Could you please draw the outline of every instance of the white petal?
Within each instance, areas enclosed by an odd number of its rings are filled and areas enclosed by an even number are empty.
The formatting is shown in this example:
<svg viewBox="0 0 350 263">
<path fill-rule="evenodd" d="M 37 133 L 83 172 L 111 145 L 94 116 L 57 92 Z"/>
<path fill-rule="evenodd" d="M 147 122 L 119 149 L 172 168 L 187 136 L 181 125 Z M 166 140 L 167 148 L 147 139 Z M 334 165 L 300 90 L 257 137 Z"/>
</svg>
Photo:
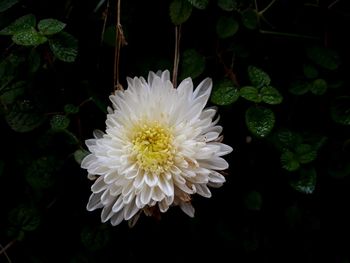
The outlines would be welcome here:
<svg viewBox="0 0 350 263">
<path fill-rule="evenodd" d="M 213 171 L 208 175 L 210 182 L 217 183 L 224 183 L 226 181 L 225 177 L 221 174 L 215 171 Z"/>
<path fill-rule="evenodd" d="M 91 164 L 91 163 L 96 161 L 96 157 L 92 154 L 89 155 L 88 155 L 82 160 L 81 164 L 81 168 L 88 169 L 88 168 Z"/>
<path fill-rule="evenodd" d="M 210 78 L 206 78 L 200 83 L 193 93 L 193 98 L 198 98 L 202 96 L 206 97 L 208 99 L 210 95 L 212 87 L 212 80 Z"/>
<path fill-rule="evenodd" d="M 96 129 L 93 131 L 93 134 L 94 138 L 98 139 L 103 138 L 104 134 L 105 133 L 100 130 Z"/>
<path fill-rule="evenodd" d="M 128 220 L 134 216 L 139 210 L 140 209 L 136 206 L 135 201 L 134 199 L 129 205 L 124 208 L 124 219 L 127 220 Z"/>
<path fill-rule="evenodd" d="M 204 160 L 199 160 L 199 162 L 200 166 L 201 166 L 208 169 L 219 170 L 224 170 L 228 168 L 229 166 L 227 162 L 222 158 L 218 157 L 215 157 L 215 158 Z"/>
<path fill-rule="evenodd" d="M 124 213 L 122 209 L 121 211 L 120 211 L 112 216 L 111 220 L 111 224 L 114 226 L 118 225 L 119 224 L 123 221 L 124 215 Z"/>
<path fill-rule="evenodd" d="M 154 201 L 158 201 L 158 202 L 162 200 L 163 198 L 164 200 L 164 194 L 160 188 L 156 186 L 156 187 L 153 188 L 153 193 L 152 198 Z"/>
<path fill-rule="evenodd" d="M 114 214 L 112 210 L 112 205 L 107 205 L 109 206 L 105 206 L 102 211 L 101 216 L 101 221 L 104 223 L 108 221 L 113 215 Z"/>
<path fill-rule="evenodd" d="M 98 193 L 106 189 L 107 188 L 107 184 L 104 182 L 103 177 L 104 176 L 100 176 L 95 182 L 92 186 L 91 189 L 93 193 Z"/>
<path fill-rule="evenodd" d="M 165 212 L 169 209 L 169 207 L 166 203 L 165 200 L 160 201 L 162 202 L 158 202 L 158 206 L 160 210 L 160 211 L 164 213 Z"/>
<path fill-rule="evenodd" d="M 104 191 L 101 197 L 101 203 L 106 206 L 107 205 L 109 205 L 115 198 L 115 196 L 112 196 L 110 193 L 109 189 L 108 189 Z"/>
<path fill-rule="evenodd" d="M 183 98 L 188 100 L 186 101 L 190 101 L 192 97 L 193 91 L 193 83 L 191 78 L 186 78 L 181 82 L 177 88 L 177 92 L 180 97 L 185 97 Z"/>
<path fill-rule="evenodd" d="M 187 214 L 189 216 L 193 218 L 194 216 L 195 210 L 193 206 L 192 207 L 191 203 L 187 202 L 181 202 L 180 205 L 179 205 L 183 212 Z"/>
<path fill-rule="evenodd" d="M 158 185 L 161 190 L 162 190 L 165 195 L 170 196 L 174 194 L 174 189 L 173 182 L 166 179 L 162 176 L 161 176 L 158 181 Z"/>
<path fill-rule="evenodd" d="M 145 179 L 145 183 L 150 187 L 155 187 L 153 186 L 157 185 L 158 181 L 158 176 L 152 173 L 145 173 L 144 175 Z"/>
<path fill-rule="evenodd" d="M 204 197 L 209 198 L 211 197 L 211 193 L 207 186 L 204 184 L 196 184 L 197 193 L 203 196 Z"/>
<path fill-rule="evenodd" d="M 92 211 L 99 208 L 103 207 L 103 206 L 101 202 L 101 198 L 102 192 L 95 194 L 94 192 L 89 198 L 89 200 L 86 208 L 87 208 L 88 211 Z"/>
<path fill-rule="evenodd" d="M 124 206 L 123 200 L 122 196 L 119 196 L 113 205 L 112 210 L 115 213 L 119 212 Z"/>
<path fill-rule="evenodd" d="M 146 205 L 147 204 L 150 202 L 153 192 L 153 188 L 151 188 L 147 186 L 145 186 L 141 192 L 141 203 Z"/>
</svg>

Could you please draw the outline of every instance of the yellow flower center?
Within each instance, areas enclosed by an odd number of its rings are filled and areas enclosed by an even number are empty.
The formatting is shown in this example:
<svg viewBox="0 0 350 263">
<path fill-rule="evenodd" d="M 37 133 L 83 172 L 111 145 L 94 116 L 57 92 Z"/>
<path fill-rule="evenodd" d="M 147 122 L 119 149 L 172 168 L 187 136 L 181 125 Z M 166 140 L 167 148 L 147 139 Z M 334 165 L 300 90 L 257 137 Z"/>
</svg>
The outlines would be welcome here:
<svg viewBox="0 0 350 263">
<path fill-rule="evenodd" d="M 144 169 L 145 171 L 160 174 L 168 170 L 173 163 L 173 144 L 172 146 L 173 137 L 169 129 L 161 125 L 157 122 L 148 124 L 144 124 L 136 127 L 134 135 L 132 139 L 133 149 L 136 154 L 135 158 L 140 168 Z"/>
</svg>

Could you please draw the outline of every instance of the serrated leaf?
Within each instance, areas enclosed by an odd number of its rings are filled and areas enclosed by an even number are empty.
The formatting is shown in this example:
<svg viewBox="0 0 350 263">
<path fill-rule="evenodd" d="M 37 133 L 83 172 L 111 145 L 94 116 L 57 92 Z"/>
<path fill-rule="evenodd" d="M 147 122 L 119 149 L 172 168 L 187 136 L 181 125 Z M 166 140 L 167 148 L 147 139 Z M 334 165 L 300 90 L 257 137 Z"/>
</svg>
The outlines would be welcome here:
<svg viewBox="0 0 350 263">
<path fill-rule="evenodd" d="M 217 35 L 221 38 L 227 38 L 232 36 L 238 32 L 239 26 L 238 22 L 233 18 L 232 17 L 221 16 L 218 20 L 216 25 L 216 29 Z"/>
<path fill-rule="evenodd" d="M 60 32 L 65 28 L 66 24 L 58 20 L 49 18 L 50 19 L 44 19 L 39 21 L 38 26 L 38 31 L 44 35 L 51 35 L 56 34 Z"/>
<path fill-rule="evenodd" d="M 171 20 L 173 24 L 178 25 L 182 24 L 188 20 L 191 15 L 192 11 L 192 5 L 186 0 L 174 0 L 170 5 L 170 12 L 169 10 Z"/>
<path fill-rule="evenodd" d="M 294 149 L 295 145 L 299 145 L 302 142 L 303 138 L 297 133 L 291 131 L 287 129 L 280 129 L 276 134 L 278 141 L 284 149 Z"/>
<path fill-rule="evenodd" d="M 257 103 L 261 102 L 262 99 L 257 88 L 249 86 L 244 86 L 246 87 L 242 87 L 239 92 L 240 96 L 249 101 L 251 101 Z"/>
<path fill-rule="evenodd" d="M 29 54 L 28 59 L 28 63 L 29 71 L 30 73 L 34 73 L 37 72 L 40 67 L 41 63 L 41 59 L 40 55 L 36 49 L 34 47 Z"/>
<path fill-rule="evenodd" d="M 317 79 L 313 81 L 311 85 L 310 90 L 313 94 L 318 95 L 322 95 L 326 92 L 328 85 L 327 87 L 327 82 L 323 79 Z"/>
<path fill-rule="evenodd" d="M 191 4 L 195 7 L 199 9 L 203 10 L 208 6 L 209 0 L 188 0 L 190 4 Z"/>
<path fill-rule="evenodd" d="M 17 98 L 24 94 L 25 89 L 26 85 L 26 82 L 22 81 L 17 81 L 19 82 L 16 82 L 7 87 L 5 92 L 2 93 L 0 97 L 1 104 L 5 105 L 9 105 L 15 102 Z"/>
<path fill-rule="evenodd" d="M 74 62 L 77 56 L 78 52 L 78 43 L 77 39 L 68 33 L 64 32 L 60 32 L 60 33 L 53 36 L 49 41 L 50 47 L 55 57 L 62 61 L 67 62 Z"/>
<path fill-rule="evenodd" d="M 249 66 L 248 69 L 248 75 L 251 82 L 255 87 L 260 88 L 264 86 L 269 86 L 271 81 L 271 80 L 268 74 L 259 68 L 253 66 Z"/>
<path fill-rule="evenodd" d="M 337 123 L 345 125 L 350 125 L 350 96 L 341 96 L 336 98 L 332 101 L 332 102 L 330 110 L 332 119 Z"/>
<path fill-rule="evenodd" d="M 8 220 L 12 227 L 18 230 L 27 231 L 34 231 L 40 224 L 40 216 L 38 212 L 34 207 L 27 205 L 21 204 L 10 211 L 8 215 Z"/>
<path fill-rule="evenodd" d="M 3 12 L 7 10 L 17 3 L 18 3 L 18 0 L 0 0 L 0 12 Z"/>
<path fill-rule="evenodd" d="M 274 126 L 275 122 L 275 116 L 272 110 L 262 107 L 250 107 L 246 112 L 245 117 L 245 121 L 248 128 L 251 133 L 256 136 L 261 138 L 265 137 L 270 133 Z"/>
<path fill-rule="evenodd" d="M 252 30 L 257 28 L 258 22 L 258 15 L 256 11 L 256 10 L 251 9 L 247 9 L 241 13 L 242 17 L 242 22 L 245 27 Z"/>
<path fill-rule="evenodd" d="M 309 64 L 304 64 L 303 66 L 303 70 L 305 77 L 310 79 L 314 79 L 318 77 L 318 70 L 313 66 Z"/>
<path fill-rule="evenodd" d="M 340 63 L 340 58 L 338 53 L 334 50 L 329 49 L 327 48 L 315 46 L 307 49 L 307 56 L 314 62 L 320 66 L 326 69 L 332 70 L 336 70 L 339 67 Z"/>
<path fill-rule="evenodd" d="M 235 102 L 239 97 L 239 91 L 235 88 L 233 87 L 232 82 L 228 81 L 229 82 L 223 83 L 218 87 L 213 90 L 211 97 L 211 101 L 215 104 L 223 106 L 225 105 L 229 105 Z"/>
<path fill-rule="evenodd" d="M 237 8 L 237 0 L 218 0 L 218 5 L 222 10 L 227 11 L 232 11 Z"/>
<path fill-rule="evenodd" d="M 301 81 L 296 81 L 292 83 L 289 88 L 289 92 L 295 95 L 302 95 L 308 92 L 311 88 L 311 84 L 309 82 Z"/>
<path fill-rule="evenodd" d="M 185 79 L 183 78 L 190 77 L 195 78 L 202 74 L 205 68 L 205 58 L 194 49 L 188 49 L 184 51 L 181 62 L 181 72 L 180 79 Z"/>
<path fill-rule="evenodd" d="M 51 128 L 55 130 L 62 130 L 67 129 L 70 123 L 70 121 L 68 117 L 64 115 L 55 115 L 51 118 L 50 122 Z"/>
<path fill-rule="evenodd" d="M 91 251 L 96 251 L 101 249 L 107 245 L 110 240 L 111 237 L 110 232 L 104 225 L 99 225 L 101 226 L 95 227 L 86 226 L 82 229 L 81 234 L 81 241 L 84 246 Z"/>
<path fill-rule="evenodd" d="M 12 40 L 18 45 L 27 46 L 37 46 L 46 42 L 47 40 L 47 38 L 46 37 L 39 34 L 34 28 L 30 28 L 30 29 L 25 30 L 17 33 L 12 36 Z"/>
<path fill-rule="evenodd" d="M 295 149 L 295 154 L 298 160 L 301 164 L 305 164 L 311 162 L 316 159 L 317 155 L 317 153 L 313 148 L 311 145 L 307 144 L 299 144 L 301 145 L 297 145 Z"/>
<path fill-rule="evenodd" d="M 60 168 L 61 169 L 63 162 L 52 156 L 46 156 L 37 159 L 31 162 L 26 171 L 25 176 L 26 180 L 31 187 L 36 190 L 47 189 L 53 186 L 57 179 L 56 175 Z"/>
<path fill-rule="evenodd" d="M 91 153 L 87 151 L 82 149 L 79 149 L 74 152 L 74 157 L 75 161 L 79 164 L 81 164 L 82 160 L 88 155 Z"/>
<path fill-rule="evenodd" d="M 64 106 L 64 110 L 66 114 L 77 114 L 79 111 L 79 107 L 76 106 L 72 104 L 67 104 Z"/>
<path fill-rule="evenodd" d="M 245 207 L 249 209 L 250 210 L 257 210 L 255 211 L 261 210 L 262 204 L 262 198 L 261 194 L 257 191 L 251 191 L 246 194 L 244 202 L 245 203 Z"/>
<path fill-rule="evenodd" d="M 292 172 L 293 171 L 297 171 L 295 170 L 299 169 L 300 165 L 298 160 L 293 152 L 286 150 L 288 151 L 286 151 L 282 153 L 280 158 L 282 167 L 288 171 Z"/>
<path fill-rule="evenodd" d="M 283 99 L 282 95 L 280 93 L 276 88 L 270 86 L 266 86 L 262 88 L 260 94 L 261 92 L 261 98 L 264 103 L 275 105 L 273 104 L 278 104 L 282 103 Z"/>
<path fill-rule="evenodd" d="M 17 132 L 27 132 L 31 131 L 41 125 L 45 120 L 45 116 L 39 112 L 33 104 L 29 101 L 18 101 L 10 107 L 9 111 L 6 113 L 5 118 L 7 122 L 12 129 Z"/>
<path fill-rule="evenodd" d="M 22 31 L 25 31 L 32 28 L 36 26 L 36 19 L 34 15 L 32 14 L 28 14 L 17 19 L 7 27 L 3 29 L 0 31 L 0 35 L 12 35 L 18 33 Z"/>
<path fill-rule="evenodd" d="M 302 168 L 301 170 L 300 168 L 299 178 L 296 180 L 291 181 L 290 184 L 294 189 L 302 193 L 307 194 L 311 194 L 313 193 L 315 189 L 317 176 L 316 172 L 314 168 Z"/>
</svg>

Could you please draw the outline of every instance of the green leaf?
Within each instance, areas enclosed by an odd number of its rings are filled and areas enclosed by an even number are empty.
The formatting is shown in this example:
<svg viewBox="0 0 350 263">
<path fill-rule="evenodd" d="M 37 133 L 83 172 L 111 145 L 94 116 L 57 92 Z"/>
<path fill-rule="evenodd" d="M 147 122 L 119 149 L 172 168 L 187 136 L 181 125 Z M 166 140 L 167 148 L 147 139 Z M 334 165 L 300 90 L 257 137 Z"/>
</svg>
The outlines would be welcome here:
<svg viewBox="0 0 350 263">
<path fill-rule="evenodd" d="M 37 159 L 31 162 L 31 163 L 27 169 L 25 175 L 26 180 L 31 187 L 36 190 L 47 189 L 53 186 L 57 180 L 57 172 L 62 168 L 63 162 L 52 156 L 46 156 Z"/>
<path fill-rule="evenodd" d="M 74 154 L 74 158 L 76 162 L 80 165 L 82 161 L 86 156 L 90 154 L 91 153 L 87 151 L 82 149 L 79 149 L 75 151 Z"/>
<path fill-rule="evenodd" d="M 66 24 L 58 20 L 49 18 L 51 19 L 44 19 L 39 21 L 38 26 L 39 32 L 44 35 L 51 35 L 56 34 L 60 32 L 65 28 Z"/>
<path fill-rule="evenodd" d="M 282 167 L 288 171 L 292 172 L 293 171 L 297 171 L 295 170 L 299 169 L 300 165 L 298 160 L 293 152 L 286 150 L 288 151 L 286 151 L 282 153 L 280 158 Z"/>
<path fill-rule="evenodd" d="M 34 28 L 32 28 L 16 33 L 12 36 L 12 40 L 18 45 L 27 46 L 37 46 L 46 42 L 47 40 L 47 38 L 38 33 Z"/>
<path fill-rule="evenodd" d="M 64 110 L 66 114 L 77 114 L 79 111 L 79 107 L 76 106 L 72 104 L 67 104 L 64 106 Z"/>
<path fill-rule="evenodd" d="M 296 146 L 295 151 L 296 156 L 299 162 L 299 163 L 304 164 L 309 163 L 316 159 L 317 155 L 317 153 L 310 144 L 301 144 Z"/>
<path fill-rule="evenodd" d="M 220 38 L 227 38 L 233 36 L 237 32 L 239 28 L 239 24 L 238 23 L 235 19 L 231 17 L 222 16 L 217 20 L 216 31 L 217 33 Z"/>
<path fill-rule="evenodd" d="M 261 102 L 262 99 L 257 88 L 249 86 L 244 86 L 246 87 L 242 87 L 239 92 L 241 97 L 242 97 L 247 100 L 250 101 L 257 103 Z"/>
<path fill-rule="evenodd" d="M 25 91 L 26 86 L 26 82 L 22 81 L 19 81 L 7 87 L 6 91 L 1 94 L 0 98 L 1 104 L 5 105 L 9 105 L 13 103 L 17 100 L 17 98 L 23 95 Z"/>
<path fill-rule="evenodd" d="M 12 35 L 18 33 L 22 31 L 25 31 L 32 28 L 36 26 L 36 19 L 34 15 L 32 14 L 28 14 L 17 19 L 7 27 L 3 29 L 0 31 L 0 35 Z"/>
<path fill-rule="evenodd" d="M 262 101 L 268 104 L 279 104 L 282 102 L 283 98 L 279 91 L 273 87 L 269 86 L 266 86 L 261 89 L 261 95 Z"/>
<path fill-rule="evenodd" d="M 66 62 L 74 62 L 77 56 L 78 52 L 78 40 L 68 33 L 64 32 L 60 32 L 60 33 L 53 36 L 49 41 L 50 47 L 54 55 L 60 60 Z"/>
<path fill-rule="evenodd" d="M 270 133 L 274 126 L 275 122 L 275 116 L 272 110 L 262 107 L 251 107 L 246 111 L 245 118 L 246 124 L 250 132 L 254 135 L 261 138 L 265 137 Z"/>
<path fill-rule="evenodd" d="M 178 25 L 182 24 L 188 20 L 191 15 L 192 11 L 192 5 L 186 0 L 174 0 L 170 5 L 170 17 L 173 24 Z"/>
<path fill-rule="evenodd" d="M 256 10 L 251 9 L 247 9 L 241 13 L 242 17 L 242 22 L 245 27 L 252 30 L 256 29 L 258 24 L 258 18 Z"/>
<path fill-rule="evenodd" d="M 70 121 L 68 117 L 63 115 L 55 115 L 51 118 L 50 122 L 51 128 L 55 130 L 62 130 L 67 129 L 70 123 Z"/>
<path fill-rule="evenodd" d="M 312 84 L 310 88 L 310 90 L 313 94 L 318 95 L 322 95 L 326 92 L 327 88 L 327 82 L 323 79 L 315 79 Z"/>
<path fill-rule="evenodd" d="M 33 73 L 37 72 L 40 67 L 41 63 L 41 59 L 40 55 L 36 49 L 34 47 L 29 54 L 28 59 L 29 72 L 32 73 Z"/>
<path fill-rule="evenodd" d="M 233 87 L 232 83 L 231 81 L 227 81 L 223 83 L 222 83 L 212 91 L 211 100 L 214 104 L 225 106 L 223 105 L 229 105 L 235 102 L 239 97 L 239 93 L 237 89 Z"/>
<path fill-rule="evenodd" d="M 305 194 L 309 194 L 313 193 L 315 189 L 317 176 L 316 172 L 314 168 L 301 168 L 300 171 L 299 178 L 296 180 L 291 181 L 290 184 L 294 189 L 300 192 Z"/>
<path fill-rule="evenodd" d="M 251 191 L 246 194 L 244 202 L 245 203 L 245 207 L 250 210 L 254 210 L 257 211 L 261 210 L 262 204 L 262 197 L 260 193 L 256 191 Z"/>
<path fill-rule="evenodd" d="M 0 12 L 3 12 L 7 10 L 17 3 L 18 3 L 18 0 L 0 0 Z"/>
<path fill-rule="evenodd" d="M 222 10 L 227 11 L 232 11 L 237 8 L 237 0 L 218 0 L 218 5 Z"/>
<path fill-rule="evenodd" d="M 81 233 L 81 241 L 84 246 L 91 251 L 96 251 L 101 249 L 107 245 L 111 238 L 110 230 L 104 225 L 100 225 L 96 227 L 85 226 L 82 230 Z"/>
<path fill-rule="evenodd" d="M 30 101 L 25 100 L 23 101 L 16 101 L 16 103 L 11 106 L 8 112 L 6 112 L 5 118 L 7 122 L 12 129 L 17 132 L 27 132 L 31 131 L 41 125 L 45 120 L 45 116 L 39 112 L 36 108 Z"/>
<path fill-rule="evenodd" d="M 307 49 L 307 56 L 314 62 L 320 66 L 326 69 L 331 70 L 335 70 L 339 67 L 340 63 L 340 59 L 339 54 L 335 51 L 327 48 L 315 46 Z"/>
<path fill-rule="evenodd" d="M 299 134 L 291 131 L 287 129 L 280 129 L 276 134 L 277 139 L 283 149 L 294 149 L 295 145 L 300 145 L 303 139 Z"/>
<path fill-rule="evenodd" d="M 202 74 L 205 68 L 205 58 L 194 49 L 188 49 L 184 51 L 182 59 L 181 68 L 181 72 L 180 79 L 185 79 L 183 78 L 190 77 L 195 78 Z"/>
<path fill-rule="evenodd" d="M 350 125 L 350 96 L 341 96 L 336 98 L 332 101 L 330 110 L 332 119 L 337 123 L 345 125 Z"/>
<path fill-rule="evenodd" d="M 303 81 L 296 81 L 292 83 L 289 88 L 289 92 L 295 95 L 302 95 L 308 92 L 311 88 L 311 84 L 309 82 Z"/>
<path fill-rule="evenodd" d="M 270 85 L 271 80 L 268 74 L 259 68 L 253 66 L 249 66 L 248 69 L 248 75 L 250 80 L 253 85 L 254 86 L 258 88 L 262 88 L 261 87 Z"/>
<path fill-rule="evenodd" d="M 39 213 L 36 208 L 33 207 L 33 206 L 21 204 L 10 211 L 8 215 L 8 220 L 12 227 L 16 228 L 16 229 L 29 232 L 34 230 L 37 229 L 40 224 L 40 217 Z"/>
<path fill-rule="evenodd" d="M 195 7 L 199 9 L 203 10 L 208 6 L 209 0 L 188 0 L 189 2 L 190 3 Z"/>
<path fill-rule="evenodd" d="M 313 79 L 317 78 L 319 73 L 318 74 L 318 70 L 313 66 L 309 64 L 304 64 L 303 67 L 303 71 L 306 78 Z"/>
</svg>

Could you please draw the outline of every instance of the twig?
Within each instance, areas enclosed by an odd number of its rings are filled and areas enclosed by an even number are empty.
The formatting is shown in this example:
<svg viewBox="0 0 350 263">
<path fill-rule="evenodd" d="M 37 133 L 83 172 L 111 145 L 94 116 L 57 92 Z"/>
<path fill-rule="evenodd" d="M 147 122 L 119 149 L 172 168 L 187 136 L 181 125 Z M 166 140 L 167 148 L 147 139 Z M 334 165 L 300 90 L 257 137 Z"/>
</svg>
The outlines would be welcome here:
<svg viewBox="0 0 350 263">
<path fill-rule="evenodd" d="M 181 30 L 181 25 L 177 26 L 175 26 L 175 51 L 174 58 L 173 75 L 173 85 L 175 89 L 177 86 L 177 81 L 178 69 L 180 57 L 180 48 Z"/>
<path fill-rule="evenodd" d="M 104 37 L 106 26 L 108 15 L 109 5 L 109 1 L 107 1 L 106 7 L 102 14 L 103 20 L 103 25 L 101 35 L 101 39 L 100 44 L 102 44 Z"/>
<path fill-rule="evenodd" d="M 334 8 L 332 7 L 337 4 L 340 0 L 335 0 L 335 1 L 328 5 L 328 9 Z"/>
<path fill-rule="evenodd" d="M 258 31 L 262 34 L 266 34 L 280 36 L 286 37 L 301 38 L 313 40 L 317 40 L 321 39 L 319 37 L 315 37 L 306 35 L 295 34 L 291 33 L 280 32 L 274 31 L 260 30 Z"/>
<path fill-rule="evenodd" d="M 0 255 L 4 254 L 4 255 L 9 263 L 11 263 L 11 261 L 6 251 L 16 242 L 16 239 L 15 239 L 11 241 L 4 247 L 0 244 L 1 252 L 0 250 Z"/>
<path fill-rule="evenodd" d="M 119 81 L 119 69 L 120 53 L 120 49 L 122 45 L 126 45 L 127 43 L 125 39 L 120 21 L 120 9 L 121 11 L 120 4 L 121 0 L 117 0 L 117 15 L 116 20 L 117 18 L 116 25 L 116 45 L 115 49 L 114 66 L 114 91 L 117 90 L 123 90 L 123 88 Z"/>
<path fill-rule="evenodd" d="M 272 0 L 264 9 L 258 12 L 259 14 L 260 15 L 261 15 L 269 9 L 276 1 L 277 0 Z"/>
<path fill-rule="evenodd" d="M 233 68 L 234 57 L 233 57 L 231 65 L 231 68 L 227 67 L 227 66 L 224 61 L 222 57 L 221 53 L 218 52 L 217 55 L 218 58 L 220 63 L 221 63 L 224 68 L 225 74 L 232 82 L 236 87 L 238 87 L 240 86 L 237 79 L 236 74 L 234 73 L 232 68 Z"/>
</svg>

